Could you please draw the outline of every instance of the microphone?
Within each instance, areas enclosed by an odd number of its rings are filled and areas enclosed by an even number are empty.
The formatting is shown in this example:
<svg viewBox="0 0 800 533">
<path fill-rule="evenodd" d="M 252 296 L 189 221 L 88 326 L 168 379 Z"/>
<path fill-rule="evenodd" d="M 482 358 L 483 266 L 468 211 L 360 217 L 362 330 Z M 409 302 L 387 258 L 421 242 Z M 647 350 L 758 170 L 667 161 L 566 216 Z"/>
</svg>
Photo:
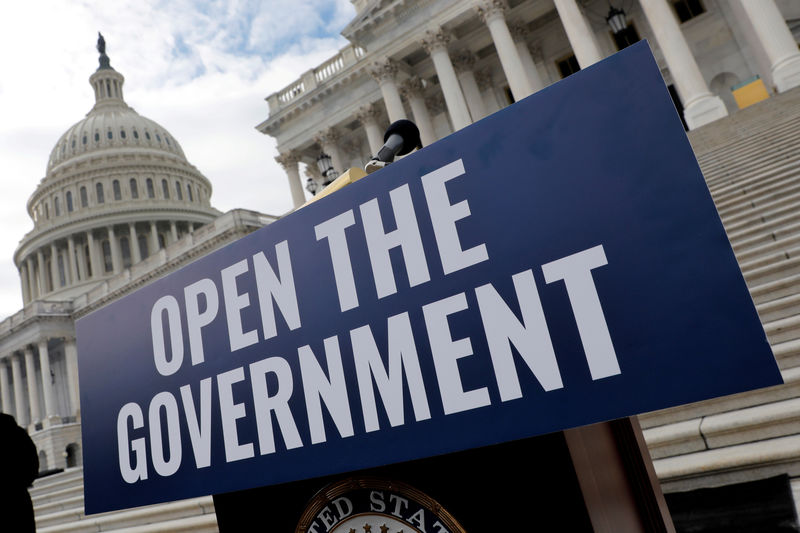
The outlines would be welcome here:
<svg viewBox="0 0 800 533">
<path fill-rule="evenodd" d="M 391 124 L 384 134 L 384 145 L 378 152 L 365 166 L 365 171 L 369 174 L 382 168 L 393 161 L 397 155 L 404 155 L 409 153 L 416 148 L 421 149 L 422 147 L 419 130 L 413 122 L 405 119 L 401 119 Z"/>
</svg>

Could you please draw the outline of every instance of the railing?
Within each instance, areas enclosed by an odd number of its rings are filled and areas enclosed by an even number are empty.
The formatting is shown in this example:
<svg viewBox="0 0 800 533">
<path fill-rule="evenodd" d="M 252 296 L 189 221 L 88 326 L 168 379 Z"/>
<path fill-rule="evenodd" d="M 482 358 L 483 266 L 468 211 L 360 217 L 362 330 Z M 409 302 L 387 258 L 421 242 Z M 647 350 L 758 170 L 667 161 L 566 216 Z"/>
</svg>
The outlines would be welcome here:
<svg viewBox="0 0 800 533">
<path fill-rule="evenodd" d="M 306 72 L 297 80 L 283 89 L 270 95 L 267 99 L 270 104 L 270 114 L 285 107 L 296 100 L 304 94 L 322 85 L 336 75 L 346 70 L 366 57 L 366 50 L 359 46 L 350 45 L 340 50 L 340 52 L 317 67 Z"/>
<path fill-rule="evenodd" d="M 73 309 L 72 303 L 68 301 L 56 301 L 38 300 L 28 304 L 21 310 L 0 322 L 0 334 L 7 333 L 27 320 L 37 316 L 69 316 Z"/>
</svg>

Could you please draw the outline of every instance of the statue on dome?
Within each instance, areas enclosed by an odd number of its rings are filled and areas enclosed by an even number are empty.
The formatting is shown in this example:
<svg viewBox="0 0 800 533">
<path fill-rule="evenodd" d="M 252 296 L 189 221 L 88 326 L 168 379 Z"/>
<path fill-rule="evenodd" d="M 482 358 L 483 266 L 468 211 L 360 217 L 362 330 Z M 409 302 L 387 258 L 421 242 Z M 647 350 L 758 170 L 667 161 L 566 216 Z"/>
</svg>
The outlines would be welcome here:
<svg viewBox="0 0 800 533">
<path fill-rule="evenodd" d="M 106 44 L 105 40 L 100 32 L 98 32 L 98 38 L 96 48 L 100 54 L 99 61 L 100 66 L 99 66 L 98 70 L 105 69 L 111 69 L 110 60 L 106 54 Z"/>
</svg>

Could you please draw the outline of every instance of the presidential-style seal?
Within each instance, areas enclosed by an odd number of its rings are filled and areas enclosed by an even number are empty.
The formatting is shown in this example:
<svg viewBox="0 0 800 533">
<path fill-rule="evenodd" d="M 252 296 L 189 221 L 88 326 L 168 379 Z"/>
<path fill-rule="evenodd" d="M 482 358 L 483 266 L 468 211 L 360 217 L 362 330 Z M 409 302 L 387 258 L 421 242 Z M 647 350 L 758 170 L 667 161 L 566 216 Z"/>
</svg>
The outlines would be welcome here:
<svg viewBox="0 0 800 533">
<path fill-rule="evenodd" d="M 454 517 L 435 500 L 426 494 L 405 483 L 377 478 L 364 477 L 344 479 L 326 486 L 313 497 L 300 518 L 294 533 L 466 533 L 463 528 Z"/>
</svg>

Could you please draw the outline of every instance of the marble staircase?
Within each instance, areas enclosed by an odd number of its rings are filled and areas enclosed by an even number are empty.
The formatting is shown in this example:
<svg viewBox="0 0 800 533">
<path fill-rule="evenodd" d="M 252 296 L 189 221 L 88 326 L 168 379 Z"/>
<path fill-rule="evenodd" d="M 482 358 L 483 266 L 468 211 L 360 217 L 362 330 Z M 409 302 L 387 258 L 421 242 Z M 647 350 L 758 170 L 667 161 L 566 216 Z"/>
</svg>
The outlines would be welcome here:
<svg viewBox="0 0 800 533">
<path fill-rule="evenodd" d="M 785 381 L 784 385 L 640 415 L 640 420 L 659 477 L 666 492 L 689 490 L 789 473 L 795 493 L 800 493 L 800 313 L 800 91 L 794 90 L 771 98 L 690 133 L 690 140 L 752 296 Z"/>
</svg>

